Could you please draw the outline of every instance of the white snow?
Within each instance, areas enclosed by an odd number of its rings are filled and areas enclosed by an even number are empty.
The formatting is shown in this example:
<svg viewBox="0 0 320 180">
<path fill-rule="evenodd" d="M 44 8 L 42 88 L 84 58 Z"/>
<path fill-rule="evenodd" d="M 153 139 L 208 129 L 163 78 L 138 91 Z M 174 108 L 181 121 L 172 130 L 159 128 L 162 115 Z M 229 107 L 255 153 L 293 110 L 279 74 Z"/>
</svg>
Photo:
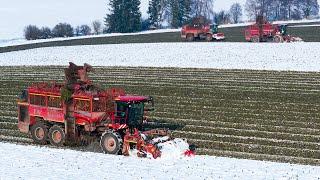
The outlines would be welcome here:
<svg viewBox="0 0 320 180">
<path fill-rule="evenodd" d="M 23 38 L 15 39 L 0 40 L 0 47 L 4 47 L 11 46 L 29 44 L 48 42 L 65 41 L 77 39 L 83 39 L 99 37 L 105 37 L 126 36 L 132 35 L 149 34 L 160 33 L 175 32 L 179 32 L 182 30 L 180 29 L 160 29 L 158 30 L 151 30 L 134 33 L 113 33 L 109 34 L 93 35 L 84 36 L 72 37 L 57 38 L 47 39 L 31 40 L 29 41 Z M 320 21 L 320 19 L 308 20 L 309 19 L 305 19 L 301 20 L 281 21 L 274 21 L 273 24 L 298 24 L 298 25 L 291 26 L 289 27 L 316 27 L 320 26 Z M 243 22 L 245 23 L 232 24 L 228 24 L 220 25 L 219 28 L 241 27 L 242 27 L 254 24 L 256 22 Z M 303 24 L 301 23 L 319 23 L 319 24 L 305 25 L 299 25 L 299 24 Z"/>
<path fill-rule="evenodd" d="M 320 24 L 315 24 L 311 25 L 300 25 L 290 26 L 294 28 L 303 27 L 320 27 Z"/>
<path fill-rule="evenodd" d="M 98 45 L 41 48 L 22 51 L 3 53 L 0 54 L 0 66 L 23 65 L 67 65 L 70 60 L 78 64 L 88 63 L 95 66 L 131 66 L 136 67 L 140 66 L 153 67 L 171 67 L 194 68 L 242 69 L 271 70 L 313 71 L 320 71 L 320 43 L 284 43 L 280 44 L 270 43 L 223 43 L 206 42 L 202 43 L 166 43 L 132 44 L 120 44 Z"/>
<path fill-rule="evenodd" d="M 5 143 L 0 142 L 0 180 L 28 179 L 114 179 L 118 180 L 129 179 L 188 179 L 192 180 L 203 179 L 253 179 L 257 180 L 272 179 L 320 179 L 320 167 L 315 166 L 295 165 L 284 163 L 279 163 L 250 160 L 243 160 L 231 158 L 204 156 L 196 156 L 191 158 L 180 156 L 170 156 L 170 158 L 151 159 L 145 158 L 129 157 L 110 155 L 98 153 L 84 152 L 36 146 L 28 146 Z"/>
<path fill-rule="evenodd" d="M 275 21 L 272 23 L 277 24 L 295 24 L 310 23 L 320 23 L 320 19 L 301 19 L 303 20 L 298 20 L 282 21 Z"/>
<path fill-rule="evenodd" d="M 311 19 L 313 20 L 305 19 L 301 19 L 303 20 L 298 20 L 282 21 L 275 21 L 271 23 L 276 24 L 289 24 L 287 25 L 294 24 L 298 24 L 289 27 L 305 27 L 320 26 L 320 21 L 320 19 Z M 219 28 L 223 28 L 236 27 L 241 27 L 248 26 L 256 23 L 252 21 L 253 22 L 247 22 L 235 24 L 228 24 L 220 25 Z M 319 23 L 319 24 L 313 25 L 298 25 L 304 23 Z"/>
</svg>

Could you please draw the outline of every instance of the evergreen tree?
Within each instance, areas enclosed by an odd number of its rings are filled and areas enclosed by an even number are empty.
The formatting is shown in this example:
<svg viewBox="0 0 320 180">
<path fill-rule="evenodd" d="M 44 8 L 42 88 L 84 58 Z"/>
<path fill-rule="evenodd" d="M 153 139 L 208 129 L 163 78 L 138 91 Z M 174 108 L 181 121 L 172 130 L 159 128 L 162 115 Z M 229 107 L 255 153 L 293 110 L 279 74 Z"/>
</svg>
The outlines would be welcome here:
<svg viewBox="0 0 320 180">
<path fill-rule="evenodd" d="M 141 13 L 139 9 L 140 4 L 140 0 L 110 0 L 109 4 L 110 8 L 110 12 L 105 19 L 105 23 L 108 28 L 108 32 L 119 32 L 124 33 L 140 31 L 141 29 Z"/>
<path fill-rule="evenodd" d="M 132 2 L 132 4 L 128 3 L 130 4 L 129 8 L 131 11 L 129 12 L 130 24 L 129 32 L 141 31 L 141 13 L 139 7 L 141 3 L 140 0 L 131 0 Z M 128 2 L 130 2 L 129 0 Z"/>
<path fill-rule="evenodd" d="M 149 16 L 149 20 L 150 24 L 158 28 L 159 28 L 162 14 L 161 13 L 161 0 L 150 0 L 149 3 L 148 12 Z"/>
<path fill-rule="evenodd" d="M 189 0 L 172 0 L 170 4 L 171 8 L 171 18 L 172 16 L 171 22 L 171 26 L 175 28 L 181 27 L 183 25 L 189 21 L 190 21 L 191 5 L 191 1 Z"/>
<path fill-rule="evenodd" d="M 171 6 L 171 15 L 172 13 L 171 25 L 173 28 L 177 28 L 181 26 L 180 21 L 181 23 L 181 12 L 179 4 L 179 0 L 172 0 L 170 4 Z"/>
<path fill-rule="evenodd" d="M 184 3 L 182 3 L 183 9 L 183 18 L 182 16 L 183 24 L 184 24 L 190 21 L 191 19 L 191 14 L 192 8 L 191 10 L 192 5 L 192 1 L 190 0 L 185 0 L 181 1 Z"/>
<path fill-rule="evenodd" d="M 120 18 L 121 13 L 120 10 L 120 0 L 110 0 L 109 3 L 110 9 L 110 14 L 107 14 L 106 18 L 105 19 L 105 24 L 108 29 L 107 32 L 119 32 L 119 20 L 116 18 Z"/>
<path fill-rule="evenodd" d="M 231 7 L 229 11 L 233 21 L 233 23 L 239 23 L 239 21 L 242 15 L 242 8 L 240 4 L 238 3 L 234 3 Z"/>
</svg>

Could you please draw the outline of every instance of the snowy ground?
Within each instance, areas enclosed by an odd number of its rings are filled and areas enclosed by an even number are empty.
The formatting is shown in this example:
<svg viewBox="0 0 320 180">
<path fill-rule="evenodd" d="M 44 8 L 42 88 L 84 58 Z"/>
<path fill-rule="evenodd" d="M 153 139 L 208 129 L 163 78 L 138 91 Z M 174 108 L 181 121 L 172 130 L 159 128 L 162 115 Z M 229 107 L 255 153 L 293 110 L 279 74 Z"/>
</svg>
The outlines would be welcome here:
<svg viewBox="0 0 320 180">
<path fill-rule="evenodd" d="M 58 47 L 41 48 L 15 52 L 1 53 L 0 58 L 1 66 L 20 65 L 68 65 L 69 60 L 79 64 L 88 63 L 95 66 L 137 66 L 160 67 L 185 67 L 204 68 L 239 69 L 276 70 L 309 71 L 320 71 L 320 43 L 285 43 L 281 44 L 267 43 L 256 44 L 250 43 L 157 43 L 155 44 L 123 44 L 101 45 Z"/>
<path fill-rule="evenodd" d="M 124 36 L 130 36 L 146 34 L 164 33 L 173 32 L 180 32 L 180 29 L 162 29 L 158 30 L 154 30 L 144 31 L 136 33 L 117 33 L 103 34 L 97 35 L 79 36 L 75 37 L 59 38 L 46 39 L 32 40 L 29 41 L 25 39 L 20 39 L 4 40 L 0 40 L 0 47 L 12 46 L 19 45 L 30 44 L 46 42 L 65 41 L 77 39 L 84 39 L 101 37 L 105 37 Z"/>
<path fill-rule="evenodd" d="M 188 158 L 180 156 L 171 156 L 166 158 L 153 160 L 154 159 L 144 159 L 133 157 L 116 156 L 97 153 L 75 151 L 43 147 L 17 145 L 0 142 L 0 180 L 25 179 L 70 179 L 74 178 L 81 179 L 174 179 L 253 179 L 257 180 L 262 179 L 320 179 L 320 167 L 299 165 L 294 165 L 282 163 L 266 162 L 250 160 L 242 160 L 230 158 L 203 156 L 197 156 L 192 158 Z"/>
<path fill-rule="evenodd" d="M 86 179 L 216 179 L 320 179 L 320 167 L 258 161 L 206 156 L 197 156 L 193 158 L 187 158 L 180 156 L 175 152 L 164 154 L 163 158 L 154 160 L 150 159 L 141 159 L 134 157 L 112 156 L 110 155 L 42 147 L 17 145 L 0 142 L 0 179 L 69 179 L 73 178 Z M 19 65 L 68 65 L 69 60 L 79 64 L 87 63 L 97 66 L 140 66 L 163 67 L 185 67 L 208 68 L 239 69 L 286 70 L 307 71 L 320 71 L 320 43 L 253 44 L 249 43 L 162 43 L 160 44 L 124 44 L 43 48 L 0 54 L 0 66 Z"/>
<path fill-rule="evenodd" d="M 59 41 L 66 41 L 76 39 L 83 39 L 99 37 L 108 37 L 130 35 L 148 34 L 159 33 L 176 32 L 180 32 L 181 29 L 162 29 L 158 30 L 152 30 L 135 33 L 118 33 L 104 34 L 98 35 L 80 36 L 76 37 L 60 38 L 47 39 L 31 40 L 29 41 L 23 38 L 17 39 L 13 39 L 1 40 L 0 38 L 0 47 L 12 46 L 19 45 L 30 44 L 46 42 Z M 299 25 L 299 24 L 308 23 L 320 23 L 320 19 L 311 20 L 307 20 L 305 19 L 303 20 L 282 21 L 276 21 L 272 23 L 275 24 L 297 24 L 297 25 L 290 27 L 319 27 L 320 25 L 320 24 L 306 25 Z M 244 22 L 246 23 L 230 24 L 220 25 L 219 28 L 220 28 L 241 27 L 250 25 L 256 23 L 254 22 Z"/>
<path fill-rule="evenodd" d="M 316 19 L 312 20 L 302 19 L 304 20 L 299 20 L 283 21 L 275 21 L 271 23 L 276 24 L 288 24 L 288 25 L 292 24 L 296 24 L 311 23 L 320 23 L 320 19 Z M 253 20 L 252 22 L 248 22 L 235 24 L 228 24 L 218 26 L 221 28 L 236 27 L 241 27 L 251 25 L 255 23 Z M 302 26 L 300 25 L 293 25 L 295 26 L 291 26 L 291 27 Z M 308 27 L 307 25 L 306 27 Z"/>
</svg>

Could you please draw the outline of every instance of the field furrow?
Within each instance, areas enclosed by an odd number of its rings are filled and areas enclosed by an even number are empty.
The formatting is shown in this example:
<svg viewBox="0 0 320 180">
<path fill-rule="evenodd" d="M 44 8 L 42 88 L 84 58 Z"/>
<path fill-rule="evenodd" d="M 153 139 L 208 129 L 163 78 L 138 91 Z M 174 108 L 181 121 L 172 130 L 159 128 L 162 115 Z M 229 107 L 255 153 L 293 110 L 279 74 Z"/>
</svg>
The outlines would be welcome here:
<svg viewBox="0 0 320 180">
<path fill-rule="evenodd" d="M 96 67 L 95 72 L 90 74 L 93 82 L 100 84 L 102 88 L 118 87 L 126 89 L 128 94 L 150 95 L 154 97 L 156 104 L 156 111 L 149 114 L 149 121 L 148 128 L 165 127 L 171 129 L 174 137 L 187 138 L 192 143 L 198 145 L 198 154 L 204 154 L 242 158 L 320 165 L 320 73 L 310 72 L 235 70 L 167 68 L 129 67 Z M 20 133 L 17 128 L 17 115 L 16 100 L 22 90 L 33 83 L 54 81 L 63 82 L 64 78 L 63 67 L 57 66 L 46 67 L 20 66 L 11 67 L 0 67 L 0 113 L 0 141 L 7 141 L 21 143 L 33 143 L 28 135 Z"/>
</svg>

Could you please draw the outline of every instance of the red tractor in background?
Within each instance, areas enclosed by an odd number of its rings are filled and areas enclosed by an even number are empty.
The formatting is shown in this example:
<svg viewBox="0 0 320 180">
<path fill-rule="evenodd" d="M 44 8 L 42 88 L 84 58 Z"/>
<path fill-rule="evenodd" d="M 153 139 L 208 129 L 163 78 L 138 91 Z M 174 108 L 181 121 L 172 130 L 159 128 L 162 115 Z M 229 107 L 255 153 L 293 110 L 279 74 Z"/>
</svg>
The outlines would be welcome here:
<svg viewBox="0 0 320 180">
<path fill-rule="evenodd" d="M 256 23 L 247 27 L 245 30 L 245 37 L 246 41 L 253 42 L 274 42 L 278 43 L 285 42 L 293 42 L 302 41 L 302 39 L 298 37 L 293 37 L 287 34 L 287 25 L 281 25 L 273 24 L 265 20 L 266 19 L 262 16 L 257 16 Z"/>
<path fill-rule="evenodd" d="M 226 39 L 225 38 L 225 36 L 223 33 L 219 33 L 218 30 L 218 25 L 215 24 L 211 24 L 211 25 L 206 21 L 204 17 L 199 17 L 193 19 L 191 24 L 183 26 L 181 32 L 181 38 L 190 42 L 195 41 L 193 40 L 198 39 L 202 40 L 204 39 L 207 41 L 217 40 L 217 41 Z"/>
<path fill-rule="evenodd" d="M 65 84 L 49 83 L 43 83 L 35 84 L 25 89 L 18 100 L 18 127 L 21 132 L 26 133 L 30 133 L 34 142 L 41 144 L 51 143 L 52 145 L 61 146 L 65 144 L 88 144 L 95 141 L 100 141 L 100 145 L 103 152 L 110 154 L 119 154 L 128 155 L 130 149 L 136 149 L 139 157 L 144 157 L 149 153 L 155 158 L 161 156 L 161 152 L 156 143 L 149 141 L 150 137 L 159 136 L 168 136 L 168 130 L 164 129 L 156 129 L 142 132 L 147 111 L 154 111 L 154 105 L 153 98 L 148 96 L 138 96 L 128 95 L 121 89 L 114 89 L 104 90 L 93 84 L 88 78 L 88 72 L 93 70 L 90 65 L 78 66 L 70 62 L 69 67 L 65 69 Z"/>
</svg>

